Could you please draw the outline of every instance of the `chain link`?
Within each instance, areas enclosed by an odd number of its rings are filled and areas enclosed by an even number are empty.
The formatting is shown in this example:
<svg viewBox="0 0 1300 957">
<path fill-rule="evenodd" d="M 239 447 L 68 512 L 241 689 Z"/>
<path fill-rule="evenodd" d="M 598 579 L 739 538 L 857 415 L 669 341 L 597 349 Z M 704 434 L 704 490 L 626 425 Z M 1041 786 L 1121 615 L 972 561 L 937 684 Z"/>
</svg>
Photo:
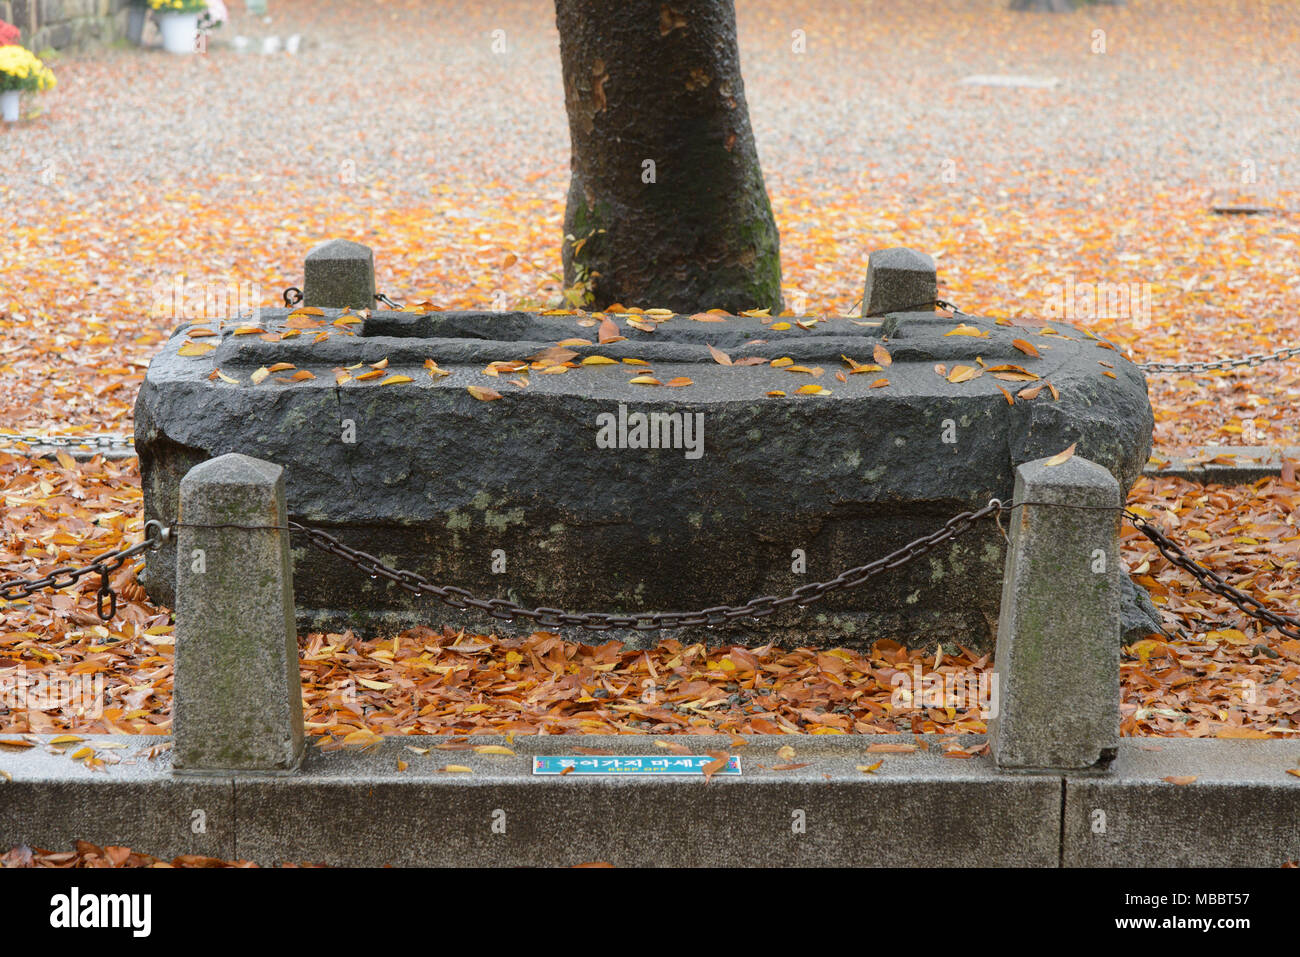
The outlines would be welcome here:
<svg viewBox="0 0 1300 957">
<path fill-rule="evenodd" d="M 433 596 L 454 609 L 478 609 L 499 620 L 527 619 L 543 627 L 575 626 L 598 632 L 618 628 L 646 631 L 703 626 L 710 627 L 741 619 L 762 619 L 789 605 L 807 606 L 836 591 L 857 588 L 875 576 L 908 563 L 964 533 L 970 526 L 988 516 L 1032 504 L 1050 507 L 1108 509 L 1112 506 L 1079 506 L 1029 502 L 1006 504 L 995 498 L 978 510 L 958 513 L 933 532 L 871 562 L 845 570 L 833 579 L 803 584 L 784 596 L 760 596 L 740 605 L 718 605 L 692 612 L 663 612 L 620 615 L 596 612 L 573 613 L 547 606 L 527 607 L 507 599 L 480 599 L 464 588 L 435 584 L 416 572 L 392 567 L 372 555 L 346 545 L 328 533 L 291 521 L 287 526 L 175 523 L 169 527 L 153 520 L 145 524 L 145 539 L 136 545 L 99 555 L 86 566 L 62 566 L 37 579 L 18 579 L 0 583 L 0 598 L 8 602 L 26 598 L 41 590 L 70 588 L 88 574 L 100 574 L 96 611 L 103 621 L 114 618 L 118 600 L 108 577 L 124 565 L 128 559 L 169 542 L 178 526 L 263 530 L 286 530 L 303 534 L 313 547 L 344 560 L 373 578 L 384 579 L 413 594 Z M 1148 538 L 1171 564 L 1187 572 L 1209 591 L 1225 599 L 1247 615 L 1271 625 L 1288 637 L 1300 639 L 1300 618 L 1276 612 L 1199 563 L 1157 527 L 1130 510 L 1122 509 L 1123 516 Z"/>
<path fill-rule="evenodd" d="M 1138 368 L 1145 372 L 1163 373 L 1178 372 L 1203 372 L 1224 370 L 1241 367 L 1252 367 L 1273 361 L 1281 361 L 1300 356 L 1300 347 L 1288 347 L 1269 353 L 1252 354 L 1248 356 L 1207 361 L 1179 363 L 1155 362 L 1139 363 Z"/>
<path fill-rule="evenodd" d="M 455 609 L 475 609 L 502 620 L 526 619 L 548 628 L 572 626 L 600 632 L 618 628 L 646 631 L 702 626 L 711 627 L 740 619 L 762 619 L 789 605 L 808 606 L 834 591 L 856 588 L 874 576 L 907 563 L 960 535 L 976 522 L 1006 508 L 999 500 L 993 499 L 981 509 L 956 514 L 937 530 L 869 563 L 846 570 L 833 579 L 801 585 L 785 596 L 760 596 L 740 605 L 719 605 L 692 612 L 664 612 L 618 615 L 595 612 L 574 613 L 551 607 L 527 607 L 506 599 L 479 599 L 463 588 L 434 584 L 416 572 L 393 568 L 374 556 L 347 546 L 328 533 L 290 521 L 290 529 L 304 535 L 315 548 L 340 558 L 374 578 L 384 579 L 415 595 L 431 595 Z"/>
<path fill-rule="evenodd" d="M 953 304 L 945 300 L 939 299 L 934 299 L 902 307 L 885 309 L 866 314 L 863 318 L 878 318 L 892 314 L 925 310 L 934 307 L 949 311 L 956 315 L 968 315 Z"/>
<path fill-rule="evenodd" d="M 10 448 L 18 444 L 33 446 L 57 448 L 79 448 L 85 446 L 102 449 L 133 449 L 134 436 L 108 435 L 43 435 L 32 433 L 16 434 L 0 433 L 0 448 Z"/>
<path fill-rule="evenodd" d="M 36 579 L 18 579 L 0 583 L 0 598 L 8 602 L 25 599 L 37 592 L 47 589 L 65 589 L 75 585 L 87 574 L 99 574 L 100 584 L 97 594 L 96 611 L 102 621 L 110 621 L 117 612 L 117 596 L 111 585 L 110 575 L 124 565 L 127 560 L 146 551 L 157 548 L 170 539 L 170 530 L 157 521 L 146 522 L 144 540 L 135 545 L 96 556 L 90 564 L 83 566 L 61 566 Z"/>
<path fill-rule="evenodd" d="M 1211 592 L 1227 600 L 1245 614 L 1275 627 L 1286 636 L 1300 639 L 1300 618 L 1274 612 L 1253 597 L 1228 583 L 1214 572 L 1200 564 L 1156 526 L 1129 510 L 1125 510 L 1124 515 L 1144 536 L 1148 538 L 1171 564 L 1187 572 Z"/>
</svg>

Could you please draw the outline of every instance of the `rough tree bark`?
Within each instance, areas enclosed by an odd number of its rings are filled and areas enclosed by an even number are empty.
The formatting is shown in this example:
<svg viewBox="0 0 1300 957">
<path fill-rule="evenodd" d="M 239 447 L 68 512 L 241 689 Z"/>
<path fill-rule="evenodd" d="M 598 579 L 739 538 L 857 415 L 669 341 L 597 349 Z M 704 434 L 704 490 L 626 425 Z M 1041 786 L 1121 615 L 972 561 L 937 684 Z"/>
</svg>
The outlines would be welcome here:
<svg viewBox="0 0 1300 957">
<path fill-rule="evenodd" d="M 555 0 L 572 154 L 563 254 L 566 284 L 590 291 L 589 304 L 599 309 L 614 303 L 689 312 L 716 307 L 734 311 L 781 306 L 779 241 L 750 125 L 740 70 L 733 0 Z"/>
</svg>

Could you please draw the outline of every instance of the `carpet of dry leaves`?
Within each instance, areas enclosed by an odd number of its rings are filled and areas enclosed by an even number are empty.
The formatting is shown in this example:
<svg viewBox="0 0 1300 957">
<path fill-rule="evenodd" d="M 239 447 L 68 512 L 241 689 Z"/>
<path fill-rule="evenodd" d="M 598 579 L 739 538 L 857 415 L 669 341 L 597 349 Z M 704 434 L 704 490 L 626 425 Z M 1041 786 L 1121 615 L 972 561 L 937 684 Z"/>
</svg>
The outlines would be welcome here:
<svg viewBox="0 0 1300 957">
<path fill-rule="evenodd" d="M 1294 211 L 1300 83 L 1300 9 L 1280 3 L 1224 5 L 1165 0 L 1042 18 L 1005 13 L 1001 0 L 811 5 L 793 13 L 777 0 L 739 3 L 748 99 L 781 234 L 787 299 L 808 314 L 845 314 L 858 297 L 869 250 L 910 244 L 938 257 L 942 295 L 969 311 L 1000 317 L 1042 313 L 1047 283 L 1102 281 L 1149 283 L 1151 319 L 1079 319 L 1141 359 L 1204 359 L 1300 344 L 1296 215 L 1214 216 L 1209 194 L 1252 173 L 1251 195 Z M 178 276 L 258 283 L 266 306 L 299 280 L 304 250 L 336 234 L 373 244 L 383 291 L 446 308 L 486 308 L 500 289 L 513 307 L 556 302 L 568 139 L 549 0 L 472 5 L 402 0 L 371 4 L 275 0 L 271 26 L 236 14 L 229 32 L 305 34 L 298 58 L 242 56 L 220 46 L 189 60 L 124 49 L 63 56 L 44 114 L 0 133 L 0 231 L 4 244 L 0 315 L 0 431 L 130 432 L 134 397 L 148 362 L 173 323 L 151 313 L 153 284 Z M 783 733 L 983 732 L 984 722 L 967 710 L 889 708 L 895 671 L 979 672 L 990 662 L 969 652 L 936 657 L 883 641 L 870 652 L 713 648 L 669 642 L 650 652 L 576 644 L 543 632 L 519 639 L 452 633 L 431 607 L 428 626 L 382 641 L 313 633 L 301 639 L 308 727 L 325 742 L 365 742 L 376 733 Z M 1162 608 L 1169 631 L 1124 649 L 1124 734 L 1288 738 L 1300 732 L 1300 644 L 1252 621 L 1175 570 L 1129 528 L 1124 560 Z M 107 706 L 100 718 L 0 709 L 0 731 L 169 732 L 174 638 L 168 610 L 149 603 L 127 568 L 121 571 L 122 615 L 106 626 L 94 614 L 95 583 L 0 608 L 0 677 L 33 672 L 104 677 Z M 0 454 L 0 574 L 31 576 L 137 539 L 142 529 L 137 463 Z M 1300 609 L 1300 486 L 1292 474 L 1246 486 L 1202 486 L 1172 478 L 1142 479 L 1129 498 L 1208 565 L 1264 602 L 1293 615 Z M 1250 370 L 1152 379 L 1157 448 L 1166 454 L 1209 443 L 1300 446 L 1300 361 Z M 959 86 L 966 73 L 1034 73 L 1063 79 L 1053 91 Z M 75 860 L 118 862 L 126 849 L 86 847 Z M 510 53 L 491 53 L 492 30 L 504 29 Z M 808 54 L 790 52 L 793 29 L 807 32 Z M 1107 53 L 1090 50 L 1095 29 L 1106 30 Z"/>
<path fill-rule="evenodd" d="M 259 866 L 249 861 L 227 861 L 217 858 L 195 855 L 184 855 L 168 860 L 136 851 L 129 847 L 109 845 L 102 847 L 80 839 L 70 851 L 56 852 L 19 845 L 0 855 L 0 867 L 9 868 L 247 868 Z M 315 866 L 307 865 L 285 864 L 284 867 Z"/>
</svg>

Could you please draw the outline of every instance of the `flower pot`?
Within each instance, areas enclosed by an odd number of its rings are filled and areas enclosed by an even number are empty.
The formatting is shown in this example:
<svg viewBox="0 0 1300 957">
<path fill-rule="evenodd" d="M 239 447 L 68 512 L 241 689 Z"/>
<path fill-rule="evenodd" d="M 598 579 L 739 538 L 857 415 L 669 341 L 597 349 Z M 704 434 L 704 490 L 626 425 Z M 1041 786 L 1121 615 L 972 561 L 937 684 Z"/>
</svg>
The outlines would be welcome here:
<svg viewBox="0 0 1300 957">
<path fill-rule="evenodd" d="M 164 51 L 176 54 L 191 54 L 196 52 L 198 32 L 197 26 L 199 13 L 162 12 L 158 15 Z"/>
<path fill-rule="evenodd" d="M 15 90 L 0 92 L 0 113 L 2 113 L 4 122 L 12 123 L 18 121 L 20 109 L 20 91 Z"/>
</svg>

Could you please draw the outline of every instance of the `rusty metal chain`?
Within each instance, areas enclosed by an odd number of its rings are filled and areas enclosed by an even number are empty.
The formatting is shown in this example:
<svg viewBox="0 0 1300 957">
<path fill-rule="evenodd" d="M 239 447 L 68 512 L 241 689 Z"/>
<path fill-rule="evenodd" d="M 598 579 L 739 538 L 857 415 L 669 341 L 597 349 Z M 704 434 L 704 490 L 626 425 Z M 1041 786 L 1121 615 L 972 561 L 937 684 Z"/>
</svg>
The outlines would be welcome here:
<svg viewBox="0 0 1300 957">
<path fill-rule="evenodd" d="M 892 308 L 885 310 L 881 310 L 867 314 L 862 318 L 879 318 L 894 313 L 901 313 L 925 310 L 931 307 L 937 307 L 951 312 L 955 315 L 968 315 L 951 303 L 941 299 L 935 299 L 897 308 Z"/>
<path fill-rule="evenodd" d="M 1138 368 L 1145 372 L 1167 373 L 1172 372 L 1196 372 L 1217 371 L 1240 367 L 1254 367 L 1270 361 L 1281 361 L 1300 356 L 1300 347 L 1288 347 L 1269 353 L 1252 354 L 1247 356 L 1207 361 L 1179 363 L 1155 362 L 1139 363 Z"/>
<path fill-rule="evenodd" d="M 506 599 L 480 599 L 464 588 L 435 584 L 418 573 L 394 568 L 372 555 L 346 545 L 328 533 L 291 521 L 285 526 L 264 525 L 176 523 L 166 527 L 157 521 L 146 522 L 142 543 L 99 555 L 87 566 L 60 566 L 38 579 L 18 579 L 0 583 L 0 599 L 15 602 L 41 590 L 70 588 L 88 573 L 101 575 L 95 611 L 103 621 L 110 621 L 117 612 L 117 598 L 108 577 L 135 556 L 171 541 L 175 529 L 181 526 L 254 530 L 284 530 L 303 534 L 314 547 L 344 560 L 373 578 L 383 578 L 416 595 L 430 595 L 459 610 L 477 609 L 501 620 L 528 619 L 543 627 L 575 626 L 597 631 L 624 628 L 640 631 L 719 625 L 738 619 L 762 619 L 789 605 L 809 606 L 831 592 L 859 587 L 872 577 L 905 564 L 958 537 L 974 523 L 986 517 L 1027 505 L 1088 509 L 1111 509 L 1119 506 L 1075 506 L 1058 503 L 1025 502 L 1005 504 L 995 498 L 978 510 L 958 513 L 933 532 L 871 562 L 846 570 L 833 579 L 801 585 L 785 596 L 760 596 L 740 605 L 719 605 L 693 612 L 663 612 L 622 615 L 594 612 L 574 613 L 551 607 L 527 607 Z M 1127 508 L 1120 511 L 1173 564 L 1247 615 L 1270 625 L 1289 637 L 1300 639 L 1300 618 L 1275 612 L 1200 564 L 1156 526 Z"/>
<path fill-rule="evenodd" d="M 1131 511 L 1125 510 L 1124 515 L 1143 535 L 1149 539 L 1170 563 L 1191 575 L 1209 591 L 1227 600 L 1245 614 L 1275 627 L 1287 637 L 1300 639 L 1300 618 L 1274 612 L 1253 597 L 1228 583 L 1217 574 L 1199 563 L 1159 528 Z"/>
<path fill-rule="evenodd" d="M 762 619 L 789 605 L 806 606 L 834 591 L 858 587 L 875 575 L 904 564 L 963 533 L 972 524 L 1007 507 L 994 498 L 982 508 L 953 515 L 941 528 L 869 563 L 846 570 L 833 579 L 805 584 L 782 596 L 761 596 L 740 605 L 721 605 L 690 612 L 664 612 L 618 615 L 596 612 L 574 613 L 551 607 L 527 607 L 506 599 L 482 599 L 459 587 L 434 584 L 418 573 L 394 568 L 374 556 L 348 546 L 327 533 L 290 521 L 290 529 L 305 536 L 314 547 L 340 558 L 374 578 L 384 578 L 412 594 L 431 595 L 455 609 L 478 609 L 500 620 L 527 619 L 547 628 L 571 626 L 597 631 L 621 628 L 644 631 L 703 626 L 711 627 L 739 619 Z"/>
<path fill-rule="evenodd" d="M 115 616 L 117 609 L 117 596 L 112 587 L 109 576 L 125 564 L 127 560 L 146 551 L 157 548 L 170 539 L 171 532 L 158 521 L 148 521 L 145 526 L 145 539 L 136 545 L 99 555 L 89 564 L 84 566 L 62 566 L 37 579 L 18 579 L 0 583 L 0 598 L 8 602 L 24 599 L 39 591 L 47 589 L 63 589 L 76 585 L 85 574 L 100 574 L 100 586 L 97 592 L 96 611 L 101 620 L 107 622 Z"/>
</svg>

